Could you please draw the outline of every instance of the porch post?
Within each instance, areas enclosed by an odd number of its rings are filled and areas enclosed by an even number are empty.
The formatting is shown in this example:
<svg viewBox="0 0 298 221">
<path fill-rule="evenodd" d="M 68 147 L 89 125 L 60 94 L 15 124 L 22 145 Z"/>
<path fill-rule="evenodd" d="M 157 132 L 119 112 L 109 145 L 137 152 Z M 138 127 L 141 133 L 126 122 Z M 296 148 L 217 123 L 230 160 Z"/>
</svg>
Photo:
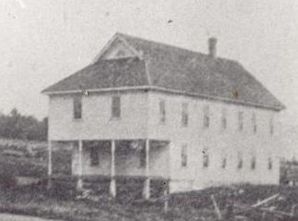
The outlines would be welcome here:
<svg viewBox="0 0 298 221">
<path fill-rule="evenodd" d="M 146 139 L 145 144 L 145 179 L 143 192 L 143 196 L 145 199 L 149 199 L 150 197 L 150 185 L 149 168 L 149 154 L 150 150 L 149 139 Z"/>
<path fill-rule="evenodd" d="M 115 147 L 116 149 L 115 144 L 115 140 L 112 140 L 111 143 L 111 169 L 110 174 L 111 178 L 110 183 L 110 194 L 112 197 L 116 197 L 116 188 L 115 171 Z"/>
<path fill-rule="evenodd" d="M 51 178 L 52 174 L 52 144 L 51 140 L 48 140 L 48 188 L 51 188 L 52 184 L 52 176 Z"/>
<path fill-rule="evenodd" d="M 83 161 L 82 156 L 83 148 L 83 144 L 82 140 L 79 140 L 78 143 L 78 152 L 79 156 L 78 159 L 79 163 L 78 161 L 79 166 L 78 171 L 78 177 L 79 175 L 78 179 L 77 184 L 77 189 L 80 190 L 83 188 L 83 182 L 82 178 L 83 172 Z"/>
</svg>

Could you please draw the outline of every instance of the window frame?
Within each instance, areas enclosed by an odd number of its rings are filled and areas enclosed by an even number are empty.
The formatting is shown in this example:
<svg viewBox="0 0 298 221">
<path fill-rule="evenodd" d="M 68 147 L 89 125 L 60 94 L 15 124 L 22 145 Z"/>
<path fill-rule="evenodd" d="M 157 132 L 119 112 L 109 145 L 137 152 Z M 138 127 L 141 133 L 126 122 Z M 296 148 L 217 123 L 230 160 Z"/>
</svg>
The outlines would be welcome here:
<svg viewBox="0 0 298 221">
<path fill-rule="evenodd" d="M 99 152 L 99 147 L 94 146 L 90 146 L 90 167 L 96 167 L 100 165 Z M 95 157 L 97 158 L 94 158 Z"/>
<path fill-rule="evenodd" d="M 183 144 L 181 147 L 181 157 L 180 155 L 181 159 L 181 168 L 187 168 L 188 166 L 188 148 L 187 144 Z"/>
<path fill-rule="evenodd" d="M 121 117 L 121 96 L 119 95 L 113 95 L 111 98 L 111 119 L 120 119 Z"/>
<path fill-rule="evenodd" d="M 267 165 L 268 170 L 273 170 L 273 161 L 271 156 L 269 157 L 268 158 L 268 167 Z"/>
<path fill-rule="evenodd" d="M 210 109 L 209 105 L 205 105 L 203 109 L 203 127 L 205 128 L 209 128 L 210 126 Z"/>
<path fill-rule="evenodd" d="M 223 130 L 227 129 L 227 113 L 226 108 L 224 108 L 222 109 L 221 122 L 221 127 Z"/>
<path fill-rule="evenodd" d="M 238 152 L 237 155 L 238 162 L 237 163 L 237 169 L 240 170 L 243 168 L 243 163 L 244 165 L 243 160 L 243 156 L 242 152 Z"/>
<path fill-rule="evenodd" d="M 257 132 L 257 119 L 256 114 L 254 111 L 252 114 L 252 125 L 253 133 L 256 134 Z"/>
<path fill-rule="evenodd" d="M 203 165 L 202 163 L 203 168 L 208 168 L 210 165 L 210 159 L 209 152 L 208 148 L 204 148 L 202 152 L 203 156 L 202 154 Z"/>
<path fill-rule="evenodd" d="M 238 131 L 243 131 L 244 127 L 244 112 L 242 111 L 238 111 Z"/>
<path fill-rule="evenodd" d="M 159 123 L 164 124 L 166 123 L 166 103 L 164 99 L 160 99 L 159 102 Z"/>
<path fill-rule="evenodd" d="M 83 101 L 82 95 L 77 95 L 73 97 L 73 119 L 75 120 L 79 120 L 83 118 L 83 103 L 82 99 Z"/>
<path fill-rule="evenodd" d="M 251 158 L 251 163 L 250 168 L 251 170 L 255 170 L 257 165 L 257 160 L 255 155 L 252 155 Z"/>
<path fill-rule="evenodd" d="M 189 123 L 189 104 L 185 102 L 183 102 L 181 106 L 181 124 L 183 127 L 187 127 Z"/>
<path fill-rule="evenodd" d="M 273 136 L 275 132 L 274 118 L 272 117 L 271 116 L 269 123 L 269 132 L 271 136 Z"/>
</svg>

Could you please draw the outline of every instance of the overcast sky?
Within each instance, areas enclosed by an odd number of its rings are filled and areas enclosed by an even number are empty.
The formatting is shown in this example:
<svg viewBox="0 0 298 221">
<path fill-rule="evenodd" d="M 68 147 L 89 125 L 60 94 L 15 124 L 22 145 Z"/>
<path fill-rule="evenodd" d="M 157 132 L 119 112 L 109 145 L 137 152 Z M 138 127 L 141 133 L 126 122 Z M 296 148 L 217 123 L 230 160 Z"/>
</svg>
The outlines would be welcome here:
<svg viewBox="0 0 298 221">
<path fill-rule="evenodd" d="M 298 124 L 298 0 L 209 0 L 124 0 L 17 0 L 0 0 L 0 90 L 0 110 L 6 113 L 16 106 L 22 113 L 32 114 L 40 118 L 47 116 L 47 97 L 40 94 L 41 90 L 90 63 L 104 45 L 114 33 L 118 31 L 203 52 L 207 52 L 207 39 L 211 36 L 218 37 L 218 55 L 239 61 L 279 99 L 287 106 L 282 118 L 285 124 Z M 169 19 L 174 22 L 168 23 Z"/>
</svg>

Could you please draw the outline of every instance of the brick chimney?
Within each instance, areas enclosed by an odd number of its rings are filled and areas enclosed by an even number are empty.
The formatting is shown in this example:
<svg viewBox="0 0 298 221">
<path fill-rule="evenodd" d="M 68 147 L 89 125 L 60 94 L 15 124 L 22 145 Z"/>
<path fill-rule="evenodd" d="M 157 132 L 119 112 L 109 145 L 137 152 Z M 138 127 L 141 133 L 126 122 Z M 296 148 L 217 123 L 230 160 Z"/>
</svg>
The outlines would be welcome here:
<svg viewBox="0 0 298 221">
<path fill-rule="evenodd" d="M 212 37 L 208 39 L 209 52 L 209 56 L 212 58 L 216 58 L 216 49 L 217 39 L 214 37 Z"/>
</svg>

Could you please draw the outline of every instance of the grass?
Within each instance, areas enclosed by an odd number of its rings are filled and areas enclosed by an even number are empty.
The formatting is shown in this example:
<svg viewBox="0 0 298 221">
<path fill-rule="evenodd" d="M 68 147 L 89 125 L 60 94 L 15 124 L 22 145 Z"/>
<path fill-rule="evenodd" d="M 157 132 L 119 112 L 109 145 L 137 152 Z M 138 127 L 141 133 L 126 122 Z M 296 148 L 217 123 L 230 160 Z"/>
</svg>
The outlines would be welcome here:
<svg viewBox="0 0 298 221">
<path fill-rule="evenodd" d="M 77 200 L 75 195 L 63 195 L 63 191 L 58 191 L 54 188 L 49 191 L 45 189 L 44 185 L 35 186 L 19 187 L 4 191 L 0 189 L 0 212 L 9 212 L 50 218 L 76 221 L 81 220 L 88 221 L 121 220 L 125 221 L 130 220 L 134 221 L 139 220 L 165 220 L 178 221 L 187 220 L 191 221 L 198 220 L 207 220 L 214 221 L 216 218 L 210 197 L 212 193 L 217 201 L 222 212 L 226 212 L 226 202 L 231 200 L 238 204 L 244 205 L 251 205 L 262 199 L 270 196 L 274 194 L 279 193 L 285 198 L 272 204 L 279 210 L 290 212 L 291 206 L 298 203 L 298 187 L 268 186 L 260 186 L 244 185 L 229 187 L 219 187 L 209 188 L 205 190 L 186 193 L 173 194 L 170 198 L 170 205 L 168 215 L 164 214 L 161 202 L 149 203 L 151 202 L 136 202 L 130 201 L 122 202 L 104 197 L 100 198 L 98 202 L 87 200 Z"/>
</svg>

